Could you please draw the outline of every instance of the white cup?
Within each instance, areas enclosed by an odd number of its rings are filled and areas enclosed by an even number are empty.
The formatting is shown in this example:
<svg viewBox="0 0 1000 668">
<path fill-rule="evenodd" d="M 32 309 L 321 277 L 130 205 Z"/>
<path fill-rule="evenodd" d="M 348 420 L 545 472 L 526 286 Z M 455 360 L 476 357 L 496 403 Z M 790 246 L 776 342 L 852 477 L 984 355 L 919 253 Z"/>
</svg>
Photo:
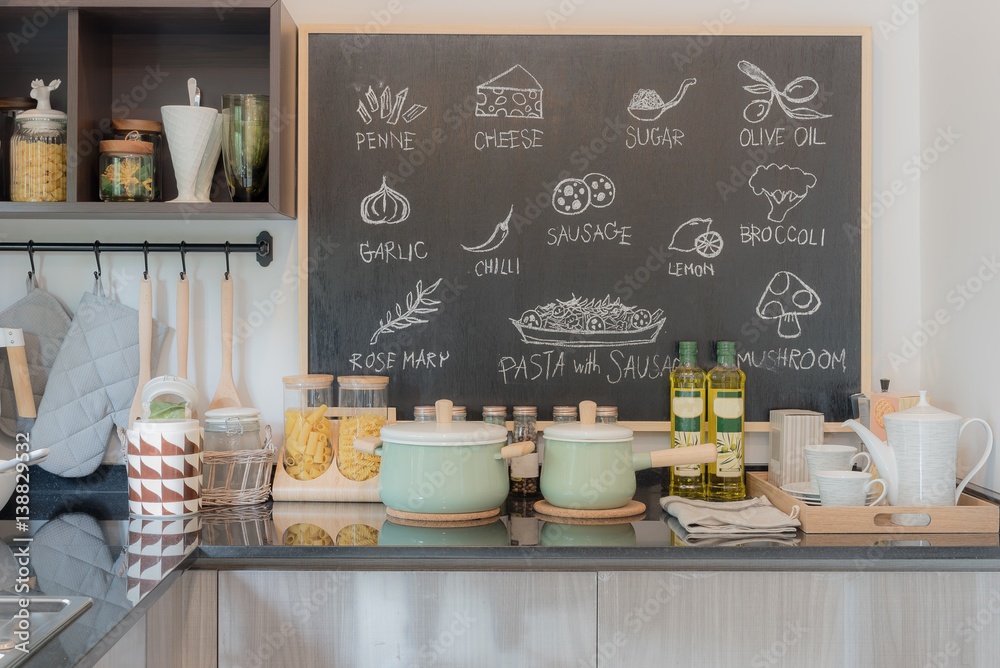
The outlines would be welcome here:
<svg viewBox="0 0 1000 668">
<path fill-rule="evenodd" d="M 871 456 L 865 452 L 859 452 L 856 447 L 845 445 L 825 444 L 805 445 L 805 451 L 811 486 L 814 492 L 818 492 L 817 471 L 850 471 L 859 460 L 863 458 L 866 462 L 862 467 L 863 472 L 868 471 L 871 465 Z"/>
<path fill-rule="evenodd" d="M 887 491 L 887 486 L 881 478 L 871 479 L 871 473 L 863 472 L 835 470 L 836 471 L 818 471 L 817 476 L 821 506 L 875 506 L 885 498 Z M 865 504 L 869 490 L 877 483 L 882 485 L 882 492 L 873 502 Z"/>
</svg>

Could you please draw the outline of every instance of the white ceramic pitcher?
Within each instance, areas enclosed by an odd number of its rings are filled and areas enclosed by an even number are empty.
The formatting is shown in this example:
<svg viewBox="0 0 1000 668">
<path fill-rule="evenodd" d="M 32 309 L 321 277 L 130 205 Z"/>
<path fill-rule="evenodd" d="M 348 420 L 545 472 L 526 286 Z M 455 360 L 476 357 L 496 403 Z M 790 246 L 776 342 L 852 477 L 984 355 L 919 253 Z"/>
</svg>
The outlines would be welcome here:
<svg viewBox="0 0 1000 668">
<path fill-rule="evenodd" d="M 843 424 L 854 430 L 864 441 L 883 479 L 887 481 L 889 503 L 894 506 L 947 506 L 956 505 L 963 489 L 984 464 L 992 451 L 993 437 L 991 428 L 984 420 L 977 418 L 963 420 L 961 417 L 931 406 L 926 399 L 926 391 L 920 391 L 920 402 L 910 409 L 884 415 L 884 421 L 888 442 L 883 442 L 862 425 L 851 419 Z M 956 471 L 959 437 L 970 423 L 981 423 L 986 433 L 986 446 L 980 460 L 956 487 Z"/>
</svg>

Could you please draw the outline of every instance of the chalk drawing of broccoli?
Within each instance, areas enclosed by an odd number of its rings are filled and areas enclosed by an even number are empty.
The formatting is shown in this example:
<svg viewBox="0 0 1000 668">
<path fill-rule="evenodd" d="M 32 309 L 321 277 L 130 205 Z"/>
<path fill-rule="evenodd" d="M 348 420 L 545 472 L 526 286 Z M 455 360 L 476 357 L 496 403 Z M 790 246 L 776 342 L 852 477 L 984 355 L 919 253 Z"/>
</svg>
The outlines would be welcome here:
<svg viewBox="0 0 1000 668">
<path fill-rule="evenodd" d="M 758 166 L 748 183 L 756 196 L 764 195 L 770 204 L 770 211 L 767 217 L 771 222 L 782 223 L 788 212 L 804 200 L 810 189 L 816 185 L 816 176 L 799 168 L 786 165 L 772 164 Z"/>
</svg>

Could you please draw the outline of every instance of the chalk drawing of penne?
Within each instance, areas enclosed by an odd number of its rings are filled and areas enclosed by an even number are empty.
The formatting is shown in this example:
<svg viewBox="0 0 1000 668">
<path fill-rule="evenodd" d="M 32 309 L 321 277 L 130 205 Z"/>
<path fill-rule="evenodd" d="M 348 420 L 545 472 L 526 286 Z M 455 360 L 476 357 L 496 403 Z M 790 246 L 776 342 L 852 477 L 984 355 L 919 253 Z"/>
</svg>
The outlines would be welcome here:
<svg viewBox="0 0 1000 668">
<path fill-rule="evenodd" d="M 800 76 L 788 83 L 783 90 L 779 90 L 773 80 L 759 67 L 745 60 L 741 60 L 738 65 L 741 72 L 758 83 L 743 86 L 744 90 L 754 95 L 767 96 L 752 100 L 744 109 L 743 114 L 746 121 L 752 123 L 759 123 L 767 117 L 775 100 L 788 117 L 797 120 L 811 120 L 829 118 L 832 114 L 824 114 L 808 106 L 790 107 L 789 105 L 802 105 L 814 99 L 821 88 L 813 77 Z"/>
<path fill-rule="evenodd" d="M 543 119 L 543 89 L 535 77 L 522 66 L 517 64 L 493 78 L 477 86 L 478 99 L 475 114 L 480 117 L 510 117 Z"/>
<path fill-rule="evenodd" d="M 408 124 L 425 112 L 428 107 L 418 104 L 411 104 L 404 113 L 403 109 L 409 92 L 409 88 L 404 88 L 393 96 L 390 87 L 385 85 L 379 95 L 370 85 L 364 95 L 364 99 L 359 100 L 357 112 L 367 126 L 376 118 L 384 119 L 388 125 L 397 125 L 401 119 Z"/>
</svg>

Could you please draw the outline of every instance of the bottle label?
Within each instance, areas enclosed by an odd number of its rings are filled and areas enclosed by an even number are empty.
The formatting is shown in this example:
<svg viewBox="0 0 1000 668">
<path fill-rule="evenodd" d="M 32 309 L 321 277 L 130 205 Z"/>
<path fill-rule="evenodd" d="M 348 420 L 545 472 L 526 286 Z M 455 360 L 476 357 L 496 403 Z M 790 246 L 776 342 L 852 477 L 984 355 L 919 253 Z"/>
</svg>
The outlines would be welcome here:
<svg viewBox="0 0 1000 668">
<path fill-rule="evenodd" d="M 672 434 L 672 447 L 684 447 L 702 444 L 702 417 L 704 409 L 704 398 L 702 389 L 678 389 L 673 392 L 671 408 L 673 413 Z M 702 465 L 697 464 L 673 467 L 675 476 L 696 477 L 702 475 Z"/>
<path fill-rule="evenodd" d="M 744 399 L 742 390 L 709 390 L 709 400 L 712 404 L 716 436 L 715 443 L 718 455 L 714 473 L 719 477 L 737 477 L 743 475 L 744 451 Z"/>
</svg>

